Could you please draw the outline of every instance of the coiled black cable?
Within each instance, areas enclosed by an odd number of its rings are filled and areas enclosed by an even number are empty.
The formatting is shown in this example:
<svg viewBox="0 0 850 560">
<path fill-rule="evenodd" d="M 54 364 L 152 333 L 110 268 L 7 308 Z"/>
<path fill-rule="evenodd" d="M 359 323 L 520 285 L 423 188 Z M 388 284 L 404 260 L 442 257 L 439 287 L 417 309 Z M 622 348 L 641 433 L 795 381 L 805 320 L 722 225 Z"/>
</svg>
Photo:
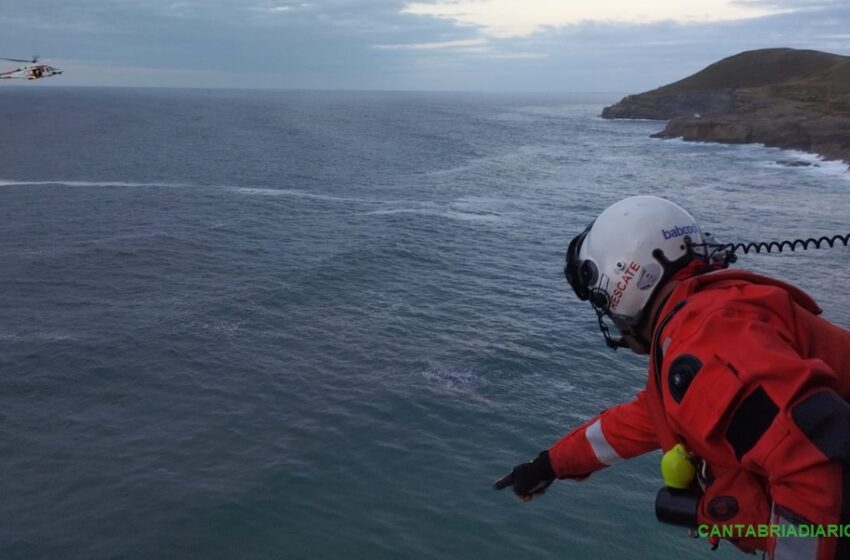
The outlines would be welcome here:
<svg viewBox="0 0 850 560">
<path fill-rule="evenodd" d="M 756 254 L 777 252 L 781 253 L 786 249 L 792 252 L 798 250 L 807 250 L 813 248 L 820 249 L 825 246 L 832 248 L 839 243 L 846 247 L 850 244 L 850 233 L 843 235 L 823 236 L 819 238 L 798 239 L 781 241 L 736 243 L 714 243 L 710 242 L 695 244 L 687 240 L 688 247 L 694 255 L 699 256 L 707 262 L 715 262 L 720 261 L 726 264 L 736 261 L 736 253 L 748 254 L 752 252 Z M 702 249 L 701 254 L 693 249 Z"/>
<path fill-rule="evenodd" d="M 799 247 L 802 250 L 807 250 L 813 247 L 819 249 L 825 244 L 832 248 L 839 242 L 846 247 L 850 242 L 850 232 L 846 235 L 834 235 L 830 237 L 824 236 L 817 239 L 813 238 L 803 239 L 796 239 L 792 241 L 787 240 L 779 242 L 774 241 L 768 242 L 736 243 L 722 244 L 721 250 L 724 249 L 734 253 L 742 250 L 745 255 L 753 251 L 758 254 L 763 251 L 768 254 L 775 251 L 780 253 L 786 248 L 793 252 Z"/>
</svg>

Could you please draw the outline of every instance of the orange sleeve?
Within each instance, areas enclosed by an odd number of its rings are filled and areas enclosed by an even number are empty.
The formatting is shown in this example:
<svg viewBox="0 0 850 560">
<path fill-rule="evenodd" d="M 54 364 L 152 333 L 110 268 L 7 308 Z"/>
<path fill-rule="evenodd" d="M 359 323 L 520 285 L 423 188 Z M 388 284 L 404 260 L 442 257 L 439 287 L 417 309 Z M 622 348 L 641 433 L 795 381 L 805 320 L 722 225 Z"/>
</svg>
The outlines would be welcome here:
<svg viewBox="0 0 850 560">
<path fill-rule="evenodd" d="M 584 479 L 592 473 L 622 460 L 634 457 L 659 448 L 652 421 L 648 410 L 645 391 L 641 391 L 633 401 L 615 406 L 594 417 L 570 432 L 553 445 L 549 450 L 549 454 L 553 469 L 559 478 Z"/>
</svg>

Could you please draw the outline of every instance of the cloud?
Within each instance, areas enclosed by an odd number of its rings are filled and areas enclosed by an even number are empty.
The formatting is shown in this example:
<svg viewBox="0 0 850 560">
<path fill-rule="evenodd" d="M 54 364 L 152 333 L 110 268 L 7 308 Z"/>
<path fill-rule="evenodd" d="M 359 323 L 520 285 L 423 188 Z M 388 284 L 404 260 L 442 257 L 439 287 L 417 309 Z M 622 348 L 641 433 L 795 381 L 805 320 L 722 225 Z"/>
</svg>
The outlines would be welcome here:
<svg viewBox="0 0 850 560">
<path fill-rule="evenodd" d="M 497 60 L 526 60 L 546 58 L 549 54 L 541 52 L 520 51 L 512 50 L 499 50 L 486 38 L 481 37 L 477 38 L 423 43 L 409 43 L 373 45 L 375 49 L 410 51 L 436 51 L 440 52 L 448 50 L 459 54 L 480 57 Z"/>
<path fill-rule="evenodd" d="M 721 58 L 749 49 L 788 46 L 849 54 L 850 5 L 844 0 L 649 0 L 637 2 L 595 0 L 582 4 L 572 0 L 433 0 L 73 0 L 0 0 L 0 22 L 4 30 L 4 56 L 23 58 L 35 54 L 67 71 L 54 85 L 141 85 L 270 88 L 610 91 L 630 93 L 679 79 Z"/>
<path fill-rule="evenodd" d="M 590 21 L 618 22 L 632 24 L 643 24 L 669 20 L 682 22 L 735 20 L 762 16 L 779 11 L 765 3 L 745 3 L 728 0 L 694 0 L 686 2 L 679 0 L 643 0 L 639 2 L 616 0 L 595 0 L 591 2 L 572 2 L 561 0 L 529 0 L 519 3 L 514 0 L 435 0 L 431 2 L 412 2 L 405 6 L 404 13 L 435 17 L 450 20 L 462 26 L 472 26 L 493 37 L 521 37 L 533 34 L 547 28 L 558 28 Z"/>
<path fill-rule="evenodd" d="M 438 42 L 412 43 L 373 45 L 375 48 L 384 49 L 428 50 L 443 49 L 456 49 L 460 48 L 465 49 L 486 45 L 487 40 L 483 38 L 476 38 L 472 39 L 468 39 L 444 41 Z"/>
<path fill-rule="evenodd" d="M 547 53 L 533 52 L 498 52 L 494 53 L 488 53 L 489 58 L 505 60 L 525 60 L 546 58 L 551 55 Z"/>
<path fill-rule="evenodd" d="M 745 7 L 758 7 L 773 10 L 803 10 L 827 8 L 841 6 L 846 4 L 846 0 L 733 0 L 731 3 Z"/>
</svg>

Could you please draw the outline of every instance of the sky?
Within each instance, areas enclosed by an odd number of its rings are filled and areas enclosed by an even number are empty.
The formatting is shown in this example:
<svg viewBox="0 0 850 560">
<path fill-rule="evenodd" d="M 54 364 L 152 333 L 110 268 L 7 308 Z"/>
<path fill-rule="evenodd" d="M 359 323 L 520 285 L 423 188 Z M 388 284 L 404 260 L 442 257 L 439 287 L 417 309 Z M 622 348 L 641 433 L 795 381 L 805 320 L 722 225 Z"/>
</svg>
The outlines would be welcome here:
<svg viewBox="0 0 850 560">
<path fill-rule="evenodd" d="M 20 59 L 39 54 L 43 62 L 64 69 L 65 75 L 22 85 L 29 87 L 62 85 L 306 89 L 486 91 L 635 92 L 657 87 L 691 74 L 720 59 L 745 50 L 775 47 L 809 48 L 850 55 L 850 2 L 843 0 L 228 0 L 0 0 L 0 56 Z M 0 70 L 15 69 L 15 63 L 0 62 Z"/>
</svg>

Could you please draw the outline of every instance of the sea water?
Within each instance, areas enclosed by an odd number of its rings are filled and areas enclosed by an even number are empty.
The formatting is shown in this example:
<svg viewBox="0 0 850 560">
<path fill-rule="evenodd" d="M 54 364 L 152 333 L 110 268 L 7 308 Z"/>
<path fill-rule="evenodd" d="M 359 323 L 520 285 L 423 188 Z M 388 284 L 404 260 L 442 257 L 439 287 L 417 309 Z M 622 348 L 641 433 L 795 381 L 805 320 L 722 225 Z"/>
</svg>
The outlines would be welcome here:
<svg viewBox="0 0 850 560">
<path fill-rule="evenodd" d="M 565 245 L 609 204 L 636 193 L 662 195 L 688 208 L 709 231 L 726 241 L 790 239 L 848 232 L 850 176 L 845 166 L 773 149 L 650 139 L 664 125 L 649 121 L 606 121 L 597 115 L 620 95 L 194 91 L 25 87 L 0 91 L 0 558 L 365 558 L 734 558 L 728 543 L 712 554 L 707 543 L 654 520 L 654 495 L 661 485 L 658 452 L 612 467 L 581 483 L 557 482 L 543 498 L 526 503 L 492 489 L 492 481 L 607 406 L 631 399 L 646 381 L 646 359 L 605 349 L 591 309 L 571 296 L 562 272 Z M 817 298 L 832 321 L 850 327 L 846 282 L 850 248 L 773 256 L 743 256 L 738 265 L 794 282 Z M 785 167 L 785 160 L 809 160 L 811 167 Z"/>
</svg>

